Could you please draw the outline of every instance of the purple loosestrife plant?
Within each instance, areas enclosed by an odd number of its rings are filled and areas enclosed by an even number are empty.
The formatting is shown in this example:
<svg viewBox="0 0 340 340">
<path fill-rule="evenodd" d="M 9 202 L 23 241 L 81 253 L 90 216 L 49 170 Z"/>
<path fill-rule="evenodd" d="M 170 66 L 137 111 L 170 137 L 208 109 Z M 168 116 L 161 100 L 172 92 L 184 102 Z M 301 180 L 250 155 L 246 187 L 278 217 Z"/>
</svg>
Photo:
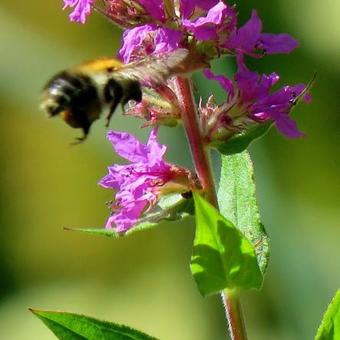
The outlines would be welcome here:
<svg viewBox="0 0 340 340">
<path fill-rule="evenodd" d="M 302 84 L 272 89 L 280 77 L 274 72 L 269 75 L 262 75 L 247 68 L 245 57 L 261 58 L 271 54 L 289 54 L 298 46 L 298 42 L 288 34 L 262 33 L 262 23 L 256 11 L 252 11 L 250 19 L 243 25 L 238 25 L 236 5 L 224 1 L 212 0 L 64 0 L 64 8 L 71 7 L 70 20 L 83 23 L 94 9 L 123 29 L 121 47 L 117 55 L 125 63 L 139 62 L 149 58 L 167 58 L 168 53 L 181 49 L 187 49 L 187 57 L 172 69 L 172 73 L 166 81 L 141 85 L 143 95 L 140 103 L 130 102 L 125 114 L 145 119 L 144 127 L 153 126 L 146 145 L 127 132 L 108 131 L 107 137 L 118 155 L 126 159 L 128 164 L 113 164 L 98 184 L 114 191 L 114 200 L 109 204 L 111 212 L 105 228 L 85 229 L 88 233 L 116 237 L 158 226 L 161 220 L 175 221 L 194 216 L 196 224 L 196 231 L 190 268 L 198 289 L 202 295 L 221 294 L 228 320 L 229 334 L 232 340 L 246 340 L 246 332 L 239 302 L 239 295 L 242 291 L 261 287 L 269 256 L 269 242 L 260 219 L 256 201 L 253 168 L 246 148 L 254 140 L 262 136 L 273 125 L 284 135 L 290 138 L 303 136 L 290 114 L 300 99 L 310 102 L 309 88 Z M 166 146 L 157 142 L 157 131 L 164 126 L 174 126 L 179 122 L 184 126 L 191 152 L 195 172 L 167 162 L 165 158 Z M 226 100 L 217 104 L 212 93 L 204 105 L 201 98 L 198 110 L 193 96 L 191 75 L 193 71 L 202 71 L 208 81 L 217 81 L 226 92 Z M 78 322 L 84 322 L 91 337 L 102 330 L 121 333 L 121 326 L 86 319 L 70 314 L 63 319 L 69 328 L 71 317 L 73 326 L 67 330 L 87 339 L 85 327 L 79 334 Z M 238 69 L 231 79 L 222 74 L 216 76 L 210 69 L 211 61 L 225 55 L 234 57 Z M 221 168 L 219 185 L 215 185 L 208 152 L 212 147 L 221 152 Z M 124 331 L 128 338 L 151 339 L 148 335 L 129 328 Z M 54 318 L 54 314 L 48 314 L 44 317 Z"/>
</svg>

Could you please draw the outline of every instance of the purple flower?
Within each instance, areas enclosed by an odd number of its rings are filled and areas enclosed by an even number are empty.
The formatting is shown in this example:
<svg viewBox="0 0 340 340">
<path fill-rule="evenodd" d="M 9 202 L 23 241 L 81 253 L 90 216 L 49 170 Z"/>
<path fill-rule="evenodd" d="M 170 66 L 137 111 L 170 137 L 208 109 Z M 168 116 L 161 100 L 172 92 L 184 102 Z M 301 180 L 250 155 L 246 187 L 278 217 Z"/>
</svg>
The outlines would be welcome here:
<svg viewBox="0 0 340 340">
<path fill-rule="evenodd" d="M 70 20 L 73 22 L 79 22 L 84 24 L 88 15 L 90 14 L 91 10 L 91 6 L 94 2 L 96 0 L 64 0 L 64 5 L 63 9 L 67 8 L 68 7 L 74 7 L 74 9 L 69 16 Z"/>
<path fill-rule="evenodd" d="M 242 67 L 235 75 L 235 84 L 232 89 L 232 82 L 227 78 L 222 75 L 215 75 L 209 70 L 204 71 L 207 78 L 216 80 L 229 93 L 227 102 L 220 106 L 220 117 L 212 130 L 216 131 L 222 127 L 220 126 L 226 123 L 230 125 L 224 128 L 235 131 L 235 128 L 242 128 L 242 124 L 248 119 L 260 123 L 272 120 L 280 132 L 290 138 L 295 138 L 303 135 L 298 129 L 295 121 L 290 118 L 289 114 L 293 107 L 297 97 L 301 95 L 305 88 L 305 84 L 300 84 L 293 86 L 286 86 L 276 91 L 271 93 L 271 89 L 279 81 L 279 76 L 275 73 L 260 76 L 258 73 L 250 71 Z M 306 103 L 310 101 L 310 97 L 308 94 L 303 96 Z"/>
<path fill-rule="evenodd" d="M 98 182 L 102 187 L 112 189 L 116 191 L 115 202 L 112 208 L 113 212 L 106 224 L 106 228 L 110 229 L 115 226 L 116 231 L 122 233 L 130 229 L 138 220 L 144 212 L 155 205 L 160 195 L 166 191 L 167 193 L 171 192 L 170 181 L 174 181 L 178 178 L 182 178 L 181 183 L 184 183 L 183 178 L 187 177 L 188 171 L 165 162 L 164 157 L 166 150 L 166 146 L 162 145 L 157 142 L 157 129 L 153 129 L 150 134 L 147 144 L 143 144 L 130 134 L 125 132 L 109 131 L 107 137 L 112 144 L 116 152 L 122 157 L 131 162 L 130 164 L 122 165 L 113 165 L 108 168 L 108 174 Z M 175 185 L 176 191 L 179 187 Z"/>
<path fill-rule="evenodd" d="M 224 42 L 228 37 L 231 32 L 235 31 L 236 27 L 236 14 L 233 7 L 227 6 L 221 1 L 198 1 L 186 2 L 182 1 L 180 5 L 180 10 L 186 12 L 185 16 L 182 12 L 181 18 L 164 18 L 163 1 L 153 1 L 152 4 L 144 0 L 141 3 L 145 6 L 148 4 L 147 10 L 151 13 L 154 18 L 162 22 L 162 24 L 154 22 L 139 26 L 123 32 L 123 45 L 119 52 L 120 57 L 126 62 L 152 54 L 163 53 L 169 52 L 179 47 L 187 48 L 194 45 L 189 42 L 190 33 L 194 36 L 196 40 L 205 41 Z M 198 18 L 194 10 L 197 7 L 201 9 L 199 12 L 200 16 Z M 165 28 L 166 22 L 168 24 Z"/>
<path fill-rule="evenodd" d="M 259 98 L 252 106 L 251 116 L 255 120 L 261 121 L 271 119 L 274 121 L 277 128 L 280 132 L 290 138 L 295 138 L 303 136 L 303 133 L 299 131 L 295 121 L 290 118 L 289 115 L 296 97 L 300 95 L 305 88 L 305 84 L 299 84 L 294 86 L 285 86 L 279 90 L 271 94 L 268 94 L 262 98 Z"/>
<path fill-rule="evenodd" d="M 128 63 L 134 60 L 149 55 L 169 52 L 179 47 L 178 46 L 182 36 L 180 32 L 172 29 L 160 27 L 154 24 L 145 24 L 147 25 L 140 26 L 124 31 L 123 36 L 123 44 L 118 54 L 125 63 Z"/>
<path fill-rule="evenodd" d="M 282 33 L 283 34 L 278 34 L 262 33 L 258 42 L 256 48 L 262 51 L 267 54 L 279 54 L 277 53 L 287 54 L 291 53 L 299 45 L 298 41 L 293 38 L 288 34 Z"/>
<path fill-rule="evenodd" d="M 222 33 L 226 33 L 230 32 L 235 29 L 236 25 L 236 14 L 231 6 L 230 8 L 221 1 L 211 8 L 210 8 L 206 16 L 199 17 L 195 21 L 191 21 L 188 19 L 183 20 L 183 27 L 191 31 L 197 39 L 202 41 L 209 40 L 221 40 L 222 36 L 221 32 Z"/>
<path fill-rule="evenodd" d="M 262 24 L 261 20 L 258 16 L 256 10 L 253 10 L 250 20 L 237 30 L 233 32 L 228 40 L 224 45 L 225 48 L 235 51 L 235 54 L 240 55 L 247 54 L 254 57 L 261 57 L 262 55 L 257 53 L 260 51 L 264 54 L 289 53 L 298 46 L 298 42 L 289 35 L 287 34 L 274 34 L 262 33 Z"/>
<path fill-rule="evenodd" d="M 260 76 L 258 73 L 247 70 L 243 70 L 237 72 L 235 76 L 235 80 L 237 83 L 238 90 L 241 104 L 246 103 L 253 102 L 267 96 L 272 86 L 274 86 L 279 80 L 279 76 L 275 73 L 271 73 L 269 76 L 265 75 Z"/>
</svg>

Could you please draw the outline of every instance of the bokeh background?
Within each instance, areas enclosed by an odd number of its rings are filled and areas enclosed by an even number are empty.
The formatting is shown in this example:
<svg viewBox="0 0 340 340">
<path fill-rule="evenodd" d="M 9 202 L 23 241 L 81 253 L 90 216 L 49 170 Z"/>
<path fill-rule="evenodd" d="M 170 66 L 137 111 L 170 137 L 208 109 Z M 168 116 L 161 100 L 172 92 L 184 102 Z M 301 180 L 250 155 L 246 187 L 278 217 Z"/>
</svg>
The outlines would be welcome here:
<svg viewBox="0 0 340 340">
<path fill-rule="evenodd" d="M 68 146 L 80 132 L 69 128 L 60 120 L 47 120 L 38 109 L 40 90 L 47 79 L 57 71 L 88 59 L 114 54 L 119 45 L 119 31 L 103 18 L 94 13 L 85 26 L 69 23 L 66 13 L 61 10 L 62 1 L 34 1 L 2 0 L 0 4 L 0 156 L 1 163 L 0 220 L 0 338 L 8 340 L 25 339 L 55 339 L 51 332 L 28 311 L 28 307 L 76 312 L 136 327 L 162 339 L 194 340 L 225 339 L 225 322 L 219 297 L 201 298 L 189 273 L 189 261 L 194 231 L 192 220 L 178 225 L 163 223 L 159 228 L 118 241 L 63 231 L 64 226 L 102 226 L 108 214 L 105 203 L 112 195 L 95 184 L 106 173 L 106 167 L 117 160 L 105 138 L 104 122 L 96 122 L 89 140 L 76 148 Z M 252 146 L 251 151 L 255 164 L 258 195 L 263 221 L 272 240 L 271 259 L 263 290 L 244 294 L 243 305 L 250 339 L 261 340 L 274 339 L 291 340 L 312 339 L 327 304 L 340 284 L 340 212 L 339 208 L 340 180 L 339 172 L 340 112 L 339 92 L 340 86 L 340 3 L 336 1 L 271 0 L 270 4 L 265 1 L 239 1 L 240 22 L 247 20 L 253 7 L 257 8 L 267 32 L 289 32 L 301 42 L 301 47 L 290 56 L 281 55 L 250 62 L 248 66 L 263 72 L 280 72 L 284 83 L 308 82 L 317 71 L 317 80 L 312 90 L 313 100 L 311 105 L 300 105 L 293 113 L 306 137 L 296 140 L 287 140 L 274 130 L 265 138 Z M 171 129 L 163 128 L 160 139 L 169 146 L 169 160 L 191 166 L 184 135 L 180 128 Z M 147 132 L 139 129 L 140 122 L 117 114 L 113 120 L 114 128 L 134 132 L 144 138 Z M 204 91 L 205 83 L 197 85 Z"/>
</svg>

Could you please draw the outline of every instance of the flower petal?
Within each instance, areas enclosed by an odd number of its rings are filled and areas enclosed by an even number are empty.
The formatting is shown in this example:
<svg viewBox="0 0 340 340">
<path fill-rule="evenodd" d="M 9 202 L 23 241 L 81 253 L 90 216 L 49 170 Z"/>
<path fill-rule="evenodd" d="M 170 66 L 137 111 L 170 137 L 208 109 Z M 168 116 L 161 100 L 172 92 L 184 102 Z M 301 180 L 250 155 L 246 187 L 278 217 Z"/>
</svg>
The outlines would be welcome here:
<svg viewBox="0 0 340 340">
<path fill-rule="evenodd" d="M 300 131 L 299 130 L 297 126 L 297 123 L 286 114 L 282 114 L 278 115 L 272 114 L 272 117 L 275 122 L 275 125 L 277 128 L 281 133 L 289 138 L 296 138 L 304 136 L 304 134 Z"/>
<path fill-rule="evenodd" d="M 278 34 L 262 33 L 260 36 L 260 41 L 257 46 L 257 48 L 264 50 L 266 54 L 275 54 L 280 53 L 287 54 L 291 53 L 294 49 L 298 47 L 299 44 L 298 41 L 291 37 L 290 35 L 286 34 Z"/>
<path fill-rule="evenodd" d="M 216 75 L 209 69 L 205 69 L 203 72 L 203 73 L 209 80 L 213 80 L 217 81 L 226 92 L 232 97 L 234 96 L 234 86 L 232 81 L 223 75 Z"/>
<path fill-rule="evenodd" d="M 154 24 L 148 24 L 129 29 L 124 31 L 122 40 L 123 42 L 122 46 L 118 53 L 121 59 L 126 63 L 128 63 L 134 60 L 148 55 L 169 52 L 178 48 L 182 36 L 181 32 L 172 29 L 159 27 Z"/>
<path fill-rule="evenodd" d="M 164 145 L 160 145 L 157 141 L 157 128 L 156 128 L 151 131 L 149 139 L 147 144 L 148 150 L 148 163 L 150 167 L 153 167 L 156 163 L 159 167 L 160 166 L 165 162 L 162 161 L 162 157 L 163 157 L 167 149 L 168 148 Z"/>
<path fill-rule="evenodd" d="M 202 41 L 215 39 L 213 40 L 219 39 L 219 31 L 223 28 L 225 34 L 233 29 L 236 24 L 236 15 L 232 8 L 227 6 L 221 1 L 211 8 L 210 8 L 206 16 L 200 17 L 193 22 L 187 19 L 183 20 L 182 24 L 184 27 L 192 32 L 198 40 L 202 40 Z"/>
<path fill-rule="evenodd" d="M 257 14 L 256 10 L 253 10 L 250 20 L 247 22 L 240 28 L 232 33 L 227 41 L 223 46 L 233 51 L 237 56 L 241 54 L 247 54 L 259 58 L 266 54 L 274 54 L 281 53 L 288 54 L 298 46 L 298 42 L 289 35 L 285 33 L 281 34 L 261 33 L 262 29 L 262 22 Z M 238 58 L 238 62 L 239 66 L 243 64 L 242 58 Z"/>
<path fill-rule="evenodd" d="M 227 47 L 243 53 L 253 51 L 256 44 L 260 36 L 262 29 L 262 22 L 257 14 L 256 10 L 253 10 L 250 20 L 247 22 L 240 28 L 232 33 L 227 43 Z"/>
<path fill-rule="evenodd" d="M 116 152 L 122 157 L 132 162 L 141 162 L 146 161 L 147 157 L 147 149 L 146 145 L 142 143 L 132 135 L 126 132 L 110 131 L 107 133 L 107 137 L 112 144 Z"/>
<path fill-rule="evenodd" d="M 74 9 L 69 16 L 70 20 L 74 22 L 79 22 L 83 24 L 85 23 L 87 17 L 91 12 L 91 6 L 94 2 L 96 0 L 64 0 L 64 5 L 63 9 L 67 8 L 68 7 L 75 7 Z"/>
<path fill-rule="evenodd" d="M 111 229 L 115 227 L 116 231 L 119 233 L 123 233 L 130 229 L 136 222 L 137 224 L 138 219 L 148 203 L 147 201 L 142 201 L 140 202 L 136 202 L 134 206 L 130 209 L 122 209 L 117 213 L 109 217 L 109 218 L 106 224 L 106 229 Z"/>
</svg>

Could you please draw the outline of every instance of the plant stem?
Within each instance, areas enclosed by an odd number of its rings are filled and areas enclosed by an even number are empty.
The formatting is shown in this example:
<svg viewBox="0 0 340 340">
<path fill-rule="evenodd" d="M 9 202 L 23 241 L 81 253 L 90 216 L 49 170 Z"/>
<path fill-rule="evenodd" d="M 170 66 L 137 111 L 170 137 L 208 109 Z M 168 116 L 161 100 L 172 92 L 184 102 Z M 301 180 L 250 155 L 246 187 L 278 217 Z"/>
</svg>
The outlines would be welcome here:
<svg viewBox="0 0 340 340">
<path fill-rule="evenodd" d="M 221 295 L 225 310 L 226 315 L 228 322 L 230 338 L 233 340 L 246 340 L 247 338 L 246 331 L 242 315 L 242 311 L 240 302 L 238 297 L 231 293 L 227 291 L 222 291 Z"/>
<path fill-rule="evenodd" d="M 182 119 L 190 147 L 196 171 L 203 188 L 207 200 L 218 209 L 218 204 L 213 177 L 209 160 L 209 155 L 207 149 L 204 144 L 199 124 L 195 102 L 193 97 L 191 83 L 189 79 L 180 77 L 176 77 L 175 82 L 176 90 L 181 107 L 182 113 Z M 241 309 L 239 299 L 236 293 L 233 294 L 226 290 L 221 293 L 229 328 L 229 335 L 232 340 L 246 340 L 247 338 Z"/>
<path fill-rule="evenodd" d="M 197 174 L 201 183 L 207 199 L 211 204 L 218 208 L 218 205 L 214 182 L 212 174 L 207 151 L 204 145 L 199 126 L 196 107 L 193 97 L 190 81 L 186 78 L 176 77 L 176 88 L 182 111 L 182 120 L 184 125 L 191 150 L 192 155 Z"/>
</svg>

